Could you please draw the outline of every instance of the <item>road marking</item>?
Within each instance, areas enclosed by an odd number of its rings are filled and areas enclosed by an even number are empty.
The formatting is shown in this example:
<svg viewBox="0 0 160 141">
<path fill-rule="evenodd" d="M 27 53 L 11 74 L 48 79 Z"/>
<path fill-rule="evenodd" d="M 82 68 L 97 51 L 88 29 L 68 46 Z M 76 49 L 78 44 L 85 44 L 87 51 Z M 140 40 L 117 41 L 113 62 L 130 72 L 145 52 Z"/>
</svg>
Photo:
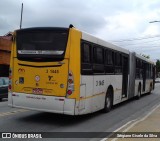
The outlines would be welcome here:
<svg viewBox="0 0 160 141">
<path fill-rule="evenodd" d="M 115 132 L 117 132 L 125 127 L 130 124 L 132 124 L 124 130 L 121 132 L 126 132 L 136 125 L 138 123 L 142 121 L 143 121 L 153 113 L 156 109 L 160 107 L 160 103 L 159 105 L 155 106 L 147 115 L 142 118 L 138 118 L 134 120 L 132 120 L 128 122 L 119 128 L 114 131 L 113 130 L 113 134 Z M 99 141 L 106 141 L 110 138 L 108 137 L 107 138 L 103 138 L 102 140 Z M 115 141 L 119 138 L 115 138 L 110 141 Z"/>
<path fill-rule="evenodd" d="M 132 120 L 128 122 L 119 128 L 114 131 L 112 131 L 114 132 L 112 133 L 117 132 L 125 127 L 131 123 L 137 120 Z M 110 135 L 108 135 L 110 136 L 106 138 L 104 138 L 101 140 L 99 141 L 105 141 L 109 138 L 112 134 Z"/>
<path fill-rule="evenodd" d="M 19 110 L 8 112 L 0 113 L 0 117 L 2 117 L 15 114 L 18 113 L 29 111 L 30 110 L 21 109 Z"/>
</svg>

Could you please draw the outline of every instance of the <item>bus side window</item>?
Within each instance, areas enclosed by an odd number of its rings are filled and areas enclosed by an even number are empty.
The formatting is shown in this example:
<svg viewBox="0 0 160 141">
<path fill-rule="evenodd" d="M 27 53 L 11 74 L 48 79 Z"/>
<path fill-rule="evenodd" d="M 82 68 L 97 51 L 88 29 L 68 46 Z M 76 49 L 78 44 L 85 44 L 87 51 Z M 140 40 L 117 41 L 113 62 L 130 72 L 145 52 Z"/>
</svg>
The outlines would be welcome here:
<svg viewBox="0 0 160 141">
<path fill-rule="evenodd" d="M 151 65 L 151 80 L 153 77 L 153 65 Z"/>
<path fill-rule="evenodd" d="M 97 64 L 103 64 L 104 62 L 103 49 L 104 48 L 99 47 L 95 47 L 94 50 L 94 63 Z"/>
<path fill-rule="evenodd" d="M 144 78 L 142 77 L 143 75 L 143 63 L 141 59 L 139 68 L 140 70 L 140 79 Z"/>
<path fill-rule="evenodd" d="M 81 44 L 81 74 L 83 75 L 87 75 L 92 74 L 92 64 L 91 61 L 92 63 L 91 58 L 92 52 L 91 54 L 92 50 L 91 52 L 92 47 L 91 44 L 83 42 Z"/>
<path fill-rule="evenodd" d="M 115 55 L 115 73 L 120 74 L 122 73 L 122 55 L 120 53 L 116 52 Z"/>
<path fill-rule="evenodd" d="M 90 55 L 91 57 L 90 51 L 91 53 L 89 44 L 83 43 L 82 48 L 82 63 L 90 63 L 91 59 L 91 58 Z"/>
<path fill-rule="evenodd" d="M 138 59 L 136 59 L 136 79 L 140 79 L 140 60 Z"/>
<path fill-rule="evenodd" d="M 108 73 L 114 73 L 114 52 L 110 50 L 106 49 L 105 52 L 105 72 Z"/>
<path fill-rule="evenodd" d="M 104 73 L 104 51 L 103 47 L 97 46 L 96 45 L 93 49 L 93 55 L 94 53 L 93 57 L 94 61 L 93 67 L 94 73 Z"/>
</svg>

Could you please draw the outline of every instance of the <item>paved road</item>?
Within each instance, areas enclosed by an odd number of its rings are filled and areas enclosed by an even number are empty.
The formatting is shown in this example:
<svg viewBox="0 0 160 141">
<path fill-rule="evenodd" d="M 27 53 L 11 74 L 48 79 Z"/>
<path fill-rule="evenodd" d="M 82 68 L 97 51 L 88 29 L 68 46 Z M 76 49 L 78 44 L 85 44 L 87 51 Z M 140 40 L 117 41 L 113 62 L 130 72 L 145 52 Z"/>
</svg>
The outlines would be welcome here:
<svg viewBox="0 0 160 141">
<path fill-rule="evenodd" d="M 127 102 L 118 105 L 114 107 L 110 113 L 105 114 L 101 112 L 97 112 L 93 114 L 85 115 L 76 117 L 70 116 L 60 115 L 56 114 L 39 112 L 35 111 L 26 110 L 15 108 L 11 108 L 7 106 L 7 100 L 3 100 L 0 104 L 0 132 L 55 132 L 110 132 L 114 131 L 129 121 L 137 118 L 146 114 L 150 111 L 157 105 L 160 103 L 160 84 L 156 84 L 156 87 L 152 94 L 143 96 L 140 100 L 131 100 Z M 91 140 L 94 141 L 101 140 L 97 138 L 91 139 L 87 138 L 82 140 L 87 141 Z M 82 139 L 66 139 L 64 140 L 72 141 L 77 140 L 81 141 Z M 50 140 L 57 140 L 59 141 L 64 139 L 46 139 L 47 141 Z M 28 139 L 23 139 L 26 140 L 30 140 Z"/>
</svg>

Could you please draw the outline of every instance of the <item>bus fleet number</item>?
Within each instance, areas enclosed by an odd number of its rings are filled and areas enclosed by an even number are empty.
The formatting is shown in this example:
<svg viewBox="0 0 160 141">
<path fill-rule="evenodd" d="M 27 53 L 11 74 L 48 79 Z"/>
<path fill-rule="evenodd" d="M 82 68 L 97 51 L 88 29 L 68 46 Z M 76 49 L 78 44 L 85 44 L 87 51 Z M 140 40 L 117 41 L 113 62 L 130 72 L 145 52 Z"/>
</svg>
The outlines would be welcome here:
<svg viewBox="0 0 160 141">
<path fill-rule="evenodd" d="M 104 84 L 104 80 L 97 80 L 96 82 L 96 86 L 103 86 Z"/>
<path fill-rule="evenodd" d="M 59 70 L 48 70 L 47 68 L 46 73 L 59 73 Z"/>
</svg>

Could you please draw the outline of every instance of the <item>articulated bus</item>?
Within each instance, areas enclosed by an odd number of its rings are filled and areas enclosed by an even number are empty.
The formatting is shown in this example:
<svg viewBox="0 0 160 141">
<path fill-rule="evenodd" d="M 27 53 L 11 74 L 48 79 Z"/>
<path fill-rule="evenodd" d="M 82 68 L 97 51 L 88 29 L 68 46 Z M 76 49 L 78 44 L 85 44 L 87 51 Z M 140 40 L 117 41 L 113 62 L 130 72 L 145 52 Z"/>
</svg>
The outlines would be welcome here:
<svg viewBox="0 0 160 141">
<path fill-rule="evenodd" d="M 69 28 L 46 27 L 36 28 L 29 28 L 17 30 L 14 33 L 9 74 L 10 74 L 10 79 L 8 101 L 8 106 L 34 110 L 71 115 L 80 115 L 94 112 L 102 109 L 105 112 L 109 112 L 112 106 L 134 97 L 140 98 L 142 94 L 151 92 L 154 87 L 154 63 L 143 57 L 120 47 L 116 46 L 70 26 Z"/>
</svg>

